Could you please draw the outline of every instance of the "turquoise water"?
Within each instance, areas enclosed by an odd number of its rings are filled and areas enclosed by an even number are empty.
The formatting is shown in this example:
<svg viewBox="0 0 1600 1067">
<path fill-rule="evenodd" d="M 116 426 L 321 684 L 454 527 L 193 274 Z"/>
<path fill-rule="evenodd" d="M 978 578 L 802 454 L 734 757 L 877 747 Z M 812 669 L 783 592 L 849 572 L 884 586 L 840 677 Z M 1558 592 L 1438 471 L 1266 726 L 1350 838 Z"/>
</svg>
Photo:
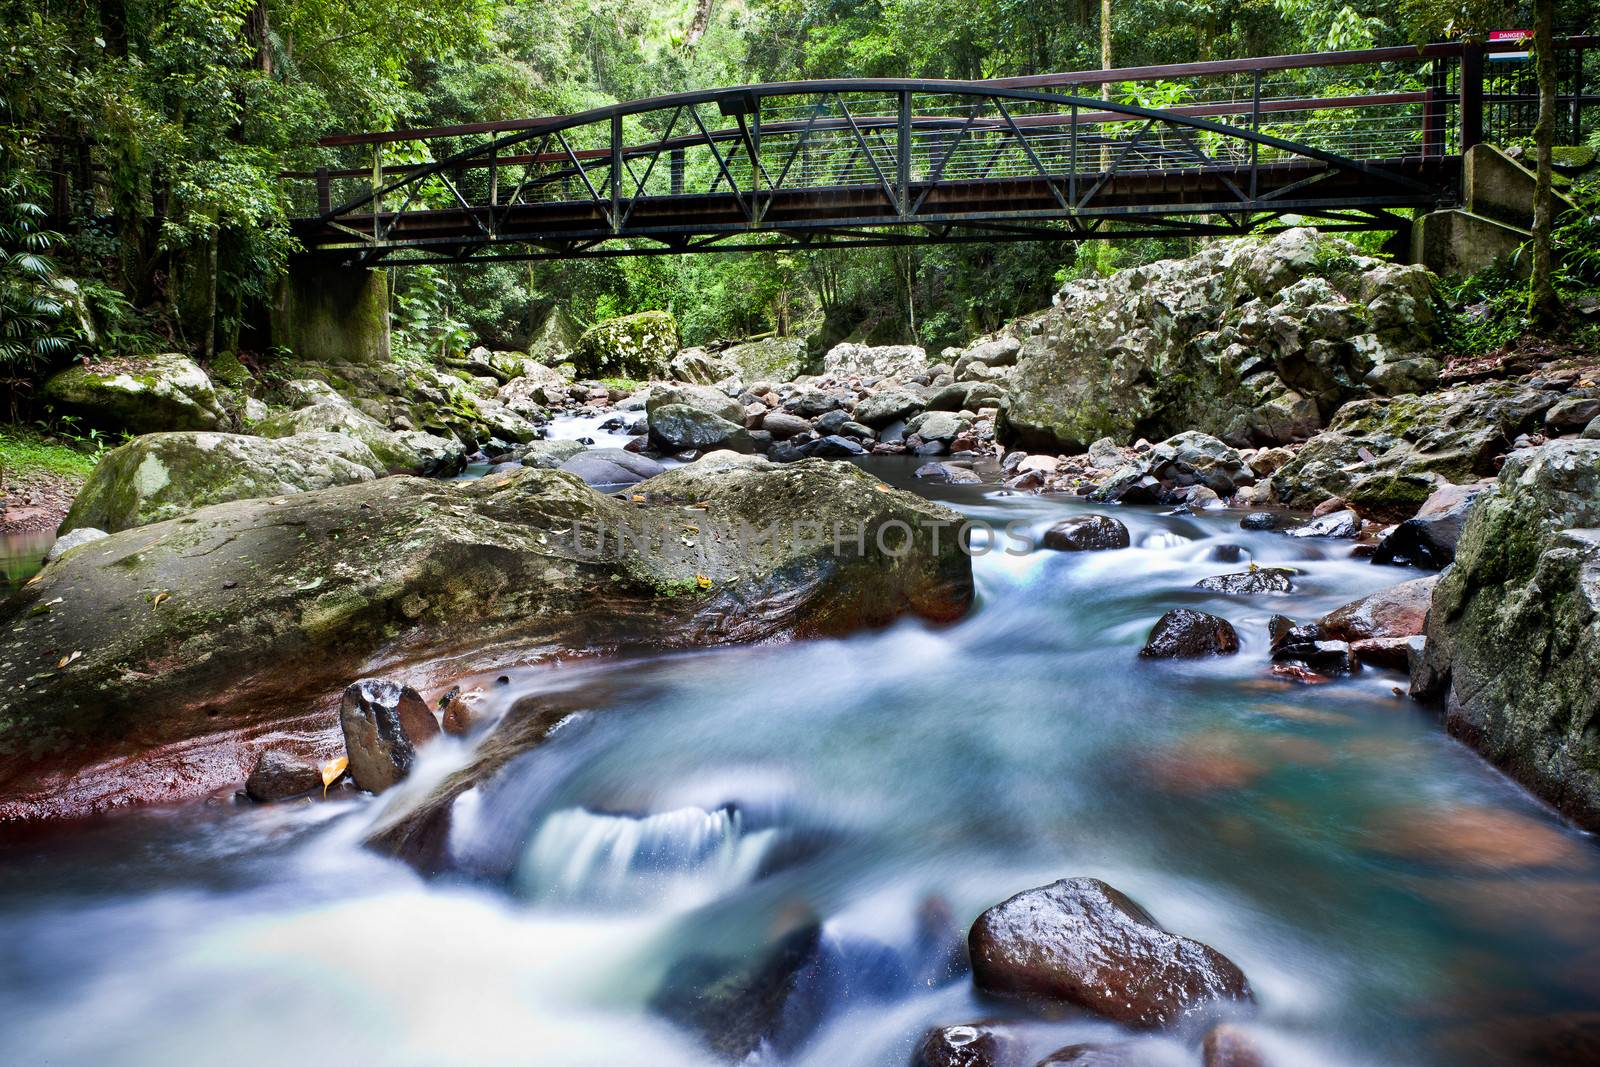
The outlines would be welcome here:
<svg viewBox="0 0 1600 1067">
<path fill-rule="evenodd" d="M 7 842 L 0 866 L 0 1063 L 281 1064 L 286 1056 L 396 1064 L 696 1064 L 714 1062 L 695 1036 L 650 1007 L 660 988 L 705 956 L 754 956 L 798 924 L 818 920 L 844 972 L 790 1016 L 785 1047 L 757 1053 L 758 1062 L 840 1067 L 906 1064 L 924 1028 L 1019 1014 L 975 995 L 968 981 L 909 984 L 883 976 L 916 956 L 918 913 L 947 910 L 958 933 L 988 904 L 1058 878 L 1091 874 L 1121 888 L 1170 929 L 1212 944 L 1242 966 L 1260 1003 L 1248 1023 L 1276 1065 L 1544 1064 L 1600 1010 L 1600 866 L 1593 845 L 1441 732 L 1434 715 L 1396 694 L 1402 676 L 1377 670 L 1311 688 L 1269 676 L 1265 625 L 1275 611 L 1304 620 L 1416 572 L 1370 566 L 1341 545 L 1239 531 L 1236 515 L 1172 516 L 1126 508 L 1135 548 L 1109 553 L 978 557 L 975 610 L 947 628 L 912 622 L 846 639 L 678 654 L 620 663 L 509 670 L 479 696 L 487 714 L 522 714 L 553 689 L 577 694 L 588 710 L 455 803 L 448 874 L 430 879 L 358 847 L 361 836 L 401 796 L 263 808 L 197 804 L 130 814 Z M 1135 654 L 1155 618 L 1175 605 L 1218 612 L 1240 629 L 1239 656 L 1189 664 L 1139 662 Z M 1041 528 L 1084 507 L 972 487 L 938 488 L 970 516 Z M 1257 563 L 1298 567 L 1297 591 L 1283 597 L 1229 598 L 1194 591 L 1198 578 L 1239 569 L 1229 545 Z M 1092 1020 L 1026 1021 L 1022 1031 L 1036 1055 L 1075 1041 L 1130 1037 Z M 1194 1034 L 1138 1038 L 1152 1063 L 1199 1064 Z M 428 752 L 416 788 L 458 766 L 469 753 L 453 739 Z"/>
</svg>

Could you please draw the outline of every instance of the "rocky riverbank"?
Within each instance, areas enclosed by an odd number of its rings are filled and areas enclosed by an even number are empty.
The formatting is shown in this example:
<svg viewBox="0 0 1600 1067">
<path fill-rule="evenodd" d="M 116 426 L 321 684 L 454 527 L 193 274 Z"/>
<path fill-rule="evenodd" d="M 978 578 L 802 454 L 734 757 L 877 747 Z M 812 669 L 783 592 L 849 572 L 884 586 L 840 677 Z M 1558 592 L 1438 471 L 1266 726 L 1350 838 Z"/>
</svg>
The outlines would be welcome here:
<svg viewBox="0 0 1600 1067">
<path fill-rule="evenodd" d="M 1488 502 L 1545 490 L 1554 458 L 1577 479 L 1600 435 L 1600 369 L 1574 353 L 1499 375 L 1453 366 L 1442 347 L 1436 283 L 1424 270 L 1373 260 L 1339 239 L 1297 231 L 1220 243 L 1192 256 L 1063 286 L 1051 308 L 956 350 L 841 343 L 812 363 L 792 338 L 681 349 L 670 315 L 633 316 L 583 333 L 546 331 L 535 354 L 475 351 L 440 366 L 287 363 L 269 379 L 233 361 L 206 372 L 179 356 L 66 372 L 44 392 L 80 419 L 148 430 L 103 458 L 61 526 L 78 544 L 9 610 L 35 651 L 10 658 L 7 686 L 45 690 L 100 671 L 93 696 L 51 696 L 52 708 L 13 718 L 36 749 L 70 745 L 87 701 L 110 701 L 95 721 L 121 723 L 144 690 L 247 731 L 223 706 L 252 692 L 233 657 L 206 644 L 215 632 L 270 659 L 300 653 L 307 626 L 233 616 L 195 583 L 251 543 L 271 566 L 308 567 L 300 594 L 266 602 L 350 646 L 316 682 L 326 703 L 361 662 L 401 663 L 447 650 L 449 625 L 494 618 L 487 645 L 520 632 L 511 615 L 532 609 L 493 580 L 475 593 L 428 588 L 460 606 L 442 615 L 425 589 L 446 555 L 467 575 L 504 556 L 515 571 L 529 528 L 521 517 L 510 549 L 484 530 L 461 544 L 447 516 L 473 524 L 505 522 L 496 494 L 513 496 L 544 522 L 598 516 L 639 494 L 650 509 L 662 494 L 721 500 L 719 519 L 841 518 L 823 494 L 775 497 L 789 467 L 820 485 L 807 460 L 917 456 L 919 478 L 1116 504 L 1246 510 L 1242 525 L 1327 541 L 1330 550 L 1428 569 L 1449 567 Z M 1495 656 L 1498 619 L 1551 552 L 1547 579 L 1583 589 L 1580 545 L 1584 508 L 1552 505 L 1508 581 L 1480 548 L 1441 585 L 1425 639 L 1420 616 L 1377 628 L 1287 617 L 1271 631 L 1275 672 L 1316 682 L 1369 663 L 1416 668 L 1418 697 L 1449 696 L 1451 728 L 1586 823 L 1593 823 L 1600 765 L 1551 733 L 1562 722 L 1584 737 L 1584 700 L 1568 685 L 1546 693 L 1552 712 L 1529 711 L 1531 686 L 1484 689 L 1473 656 Z M 946 559 L 942 571 L 894 577 L 896 608 L 810 607 L 809 622 L 774 606 L 792 595 L 781 568 L 744 576 L 737 602 L 758 605 L 750 624 L 698 624 L 674 609 L 665 644 L 842 628 L 909 610 L 947 618 L 959 583 Z M 1239 645 L 1229 622 L 1176 606 L 1151 637 L 1147 657 L 1232 653 Z M 1583 611 L 1560 608 L 1530 621 L 1544 640 L 1581 658 L 1593 641 Z M 1050 533 L 1044 546 L 1068 550 L 1121 548 L 1113 518 Z M 155 618 L 185 616 L 202 640 L 140 625 L 102 637 L 93 620 L 128 615 L 137 601 Z M 1247 571 L 1215 576 L 1212 590 L 1247 595 L 1292 588 L 1293 574 Z M 546 438 L 552 417 L 588 415 L 624 447 Z M 564 648 L 603 647 L 582 622 L 594 613 L 571 608 L 547 639 Z M 472 461 L 501 475 L 479 488 L 394 480 L 393 475 L 454 476 Z M 633 582 L 668 564 L 642 557 L 611 561 Z M 313 580 L 348 569 L 346 601 Z M 128 754 L 92 741 L 89 760 Z M 50 591 L 89 593 L 50 604 Z M 346 642 L 350 619 L 368 636 Z M 40 669 L 56 653 L 74 665 Z M 157 732 L 159 746 L 189 738 Z M 111 677 L 131 680 L 111 698 Z"/>
</svg>

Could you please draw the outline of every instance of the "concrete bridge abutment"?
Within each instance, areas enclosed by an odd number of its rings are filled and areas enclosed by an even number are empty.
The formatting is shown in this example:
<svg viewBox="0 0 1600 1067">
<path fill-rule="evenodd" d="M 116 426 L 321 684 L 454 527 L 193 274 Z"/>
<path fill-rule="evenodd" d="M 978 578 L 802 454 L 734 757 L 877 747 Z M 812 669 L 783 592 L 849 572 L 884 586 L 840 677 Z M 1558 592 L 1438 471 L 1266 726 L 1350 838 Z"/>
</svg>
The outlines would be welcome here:
<svg viewBox="0 0 1600 1067">
<path fill-rule="evenodd" d="M 381 270 L 319 263 L 309 257 L 291 263 L 289 271 L 277 284 L 271 307 L 271 333 L 273 346 L 289 350 L 300 361 L 335 364 L 387 363 L 390 356 L 390 323 L 387 275 Z"/>
</svg>

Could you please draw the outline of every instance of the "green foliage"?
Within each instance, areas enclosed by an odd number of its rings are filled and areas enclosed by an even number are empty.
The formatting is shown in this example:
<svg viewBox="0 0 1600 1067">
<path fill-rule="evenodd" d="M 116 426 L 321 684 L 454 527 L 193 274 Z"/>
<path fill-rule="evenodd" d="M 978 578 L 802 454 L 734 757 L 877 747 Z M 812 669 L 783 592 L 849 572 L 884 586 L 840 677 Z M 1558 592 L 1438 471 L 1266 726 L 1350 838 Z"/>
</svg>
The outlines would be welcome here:
<svg viewBox="0 0 1600 1067">
<path fill-rule="evenodd" d="M 0 160 L 0 372 L 11 378 L 36 370 L 69 353 L 73 345 L 62 319 L 66 310 L 55 265 L 49 254 L 57 236 L 41 227 L 45 210 L 36 202 L 28 175 Z"/>
<path fill-rule="evenodd" d="M 471 339 L 466 323 L 451 312 L 453 286 L 443 272 L 436 268 L 424 266 L 394 273 L 391 346 L 401 358 L 438 359 L 463 352 Z"/>
</svg>

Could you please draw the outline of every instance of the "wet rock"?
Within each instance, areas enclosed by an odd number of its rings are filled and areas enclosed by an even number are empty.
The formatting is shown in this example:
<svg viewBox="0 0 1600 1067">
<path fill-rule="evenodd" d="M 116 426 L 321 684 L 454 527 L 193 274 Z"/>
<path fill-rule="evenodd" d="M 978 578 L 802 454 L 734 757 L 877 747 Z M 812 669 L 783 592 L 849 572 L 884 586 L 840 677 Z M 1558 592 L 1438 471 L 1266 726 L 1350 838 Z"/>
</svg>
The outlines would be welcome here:
<svg viewBox="0 0 1600 1067">
<path fill-rule="evenodd" d="M 1156 622 L 1139 654 L 1146 658 L 1195 658 L 1216 655 L 1230 655 L 1238 652 L 1240 646 L 1237 634 L 1232 625 L 1220 617 L 1188 609 L 1179 608 L 1166 613 Z"/>
<path fill-rule="evenodd" d="M 1073 878 L 1021 893 L 982 913 L 968 935 L 975 985 L 984 992 L 1074 1005 L 1130 1027 L 1167 1027 L 1227 1002 L 1252 1000 L 1249 984 L 1236 965 L 1210 946 L 1162 930 L 1151 916 L 1125 895 L 1095 878 Z"/>
<path fill-rule="evenodd" d="M 1037 1063 L 1034 1067 L 1059 1067 L 1064 1064 L 1076 1067 L 1158 1067 L 1163 1061 L 1154 1057 L 1145 1046 L 1131 1042 L 1109 1043 L 1091 1043 L 1074 1044 L 1054 1051 Z"/>
<path fill-rule="evenodd" d="M 654 477 L 624 500 L 596 493 L 571 474 L 532 468 L 462 484 L 394 477 L 276 498 L 214 504 L 181 518 L 117 533 L 66 554 L 0 606 L 7 646 L 0 672 L 8 712 L 0 718 L 0 822 L 86 814 L 109 807 L 195 797 L 245 779 L 267 734 L 302 736 L 308 750 L 337 744 L 339 697 L 349 680 L 383 662 L 395 680 L 422 689 L 523 656 L 530 663 L 571 653 L 684 647 L 842 633 L 912 615 L 948 622 L 964 613 L 972 596 L 971 563 L 948 531 L 934 543 L 932 525 L 960 526 L 957 513 L 883 485 L 850 465 L 812 461 L 780 467 L 751 456 L 732 465 L 707 459 Z M 773 538 L 657 536 L 684 527 L 684 504 L 701 504 L 700 529 L 774 529 Z M 874 537 L 889 522 L 905 523 L 914 533 L 906 552 L 892 559 Z M 865 528 L 863 546 L 818 544 L 809 530 Z M 83 653 L 65 669 L 56 666 L 68 650 Z"/>
<path fill-rule="evenodd" d="M 383 679 L 364 679 L 351 684 L 345 691 L 340 706 L 340 723 L 349 759 L 349 771 L 357 786 L 373 793 L 384 792 L 409 774 L 419 748 L 439 735 L 440 728 L 427 704 L 414 689 Z"/>
<path fill-rule="evenodd" d="M 1355 512 L 1348 510 L 1340 510 L 1324 514 L 1287 531 L 1288 536 L 1302 538 L 1318 537 L 1347 539 L 1357 537 L 1361 531 L 1361 519 Z"/>
<path fill-rule="evenodd" d="M 1147 472 L 1164 482 L 1180 486 L 1200 484 L 1222 495 L 1231 494 L 1236 488 L 1255 483 L 1255 476 L 1238 451 L 1211 435 L 1187 430 L 1153 447 L 1143 458 Z"/>
<path fill-rule="evenodd" d="M 666 469 L 656 461 L 624 449 L 593 449 L 581 452 L 559 466 L 558 470 L 576 475 L 589 485 L 598 486 L 630 485 L 662 473 Z"/>
<path fill-rule="evenodd" d="M 481 715 L 473 700 L 456 689 L 442 705 L 440 719 L 441 727 L 444 733 L 454 736 L 465 736 L 480 721 Z"/>
<path fill-rule="evenodd" d="M 652 443 L 665 451 L 676 452 L 688 449 L 709 450 L 728 448 L 745 452 L 755 451 L 751 439 L 741 422 L 728 420 L 715 414 L 685 405 L 670 404 L 656 407 L 649 415 L 649 433 Z"/>
<path fill-rule="evenodd" d="M 680 350 L 667 365 L 667 376 L 673 380 L 687 383 L 709 385 L 738 374 L 740 368 L 719 353 L 713 353 L 702 347 L 692 347 Z"/>
<path fill-rule="evenodd" d="M 1202 1046 L 1202 1067 L 1266 1067 L 1266 1060 L 1259 1047 L 1249 1034 L 1237 1025 L 1225 1023 L 1213 1027 L 1205 1036 Z"/>
<path fill-rule="evenodd" d="M 1295 520 L 1287 514 L 1274 512 L 1251 512 L 1243 517 L 1239 524 L 1242 529 L 1257 531 L 1271 531 L 1285 528 L 1293 525 Z"/>
<path fill-rule="evenodd" d="M 820 438 L 803 446 L 805 456 L 812 458 L 846 458 L 868 454 L 866 449 L 860 444 L 852 439 L 837 435 L 833 435 Z"/>
<path fill-rule="evenodd" d="M 1322 617 L 1318 624 L 1321 635 L 1326 638 L 1354 642 L 1383 638 L 1408 638 L 1422 633 L 1437 579 L 1435 575 L 1401 583 L 1375 592 L 1343 606 Z"/>
<path fill-rule="evenodd" d="M 948 463 L 929 463 L 918 467 L 914 473 L 915 478 L 950 484 L 965 484 L 980 483 L 982 479 L 971 469 Z"/>
<path fill-rule="evenodd" d="M 1427 624 L 1423 670 L 1412 676 L 1413 694 L 1425 697 L 1444 696 L 1446 728 L 1585 827 L 1600 830 L 1600 693 L 1593 680 L 1600 675 L 1600 506 L 1600 441 L 1559 440 L 1508 456 L 1496 482 L 1477 499 L 1463 529 L 1454 563 L 1435 586 Z"/>
<path fill-rule="evenodd" d="M 1247 571 L 1204 578 L 1196 583 L 1196 588 L 1232 595 L 1250 595 L 1287 593 L 1293 590 L 1292 578 L 1295 572 L 1287 568 L 1269 567 L 1253 567 Z"/>
<path fill-rule="evenodd" d="M 320 768 L 310 761 L 296 755 L 277 749 L 270 749 L 261 753 L 245 784 L 245 790 L 249 797 L 258 802 L 269 802 L 281 800 L 307 793 L 322 786 Z"/>
<path fill-rule="evenodd" d="M 386 471 L 368 447 L 357 439 L 334 433 L 308 433 L 276 440 L 252 436 L 204 432 L 177 432 L 142 435 L 105 454 L 81 489 L 61 527 L 64 532 L 87 526 L 113 532 L 181 516 L 210 504 L 256 497 L 268 497 L 371 480 Z"/>
<path fill-rule="evenodd" d="M 1025 1046 L 1003 1028 L 985 1023 L 930 1028 L 919 1044 L 912 1061 L 913 1067 L 1022 1067 Z"/>
<path fill-rule="evenodd" d="M 1064 551 L 1090 551 L 1128 548 L 1131 543 L 1129 531 L 1123 523 L 1110 516 L 1092 514 L 1072 518 L 1056 523 L 1046 530 L 1041 540 L 1042 547 Z"/>
<path fill-rule="evenodd" d="M 1373 556 L 1374 564 L 1405 565 L 1439 570 L 1453 562 L 1461 531 L 1475 501 L 1485 486 L 1481 483 L 1470 485 L 1443 485 L 1429 496 L 1415 516 L 1401 523 L 1380 541 Z"/>
<path fill-rule="evenodd" d="M 1346 641 L 1325 638 L 1319 624 L 1293 625 L 1285 628 L 1278 624 L 1279 617 L 1275 617 L 1269 629 L 1272 635 L 1271 654 L 1275 673 L 1306 682 L 1324 681 L 1359 670 L 1359 664 Z"/>
<path fill-rule="evenodd" d="M 77 417 L 84 425 L 120 432 L 146 433 L 186 430 L 219 430 L 227 425 L 227 418 L 209 378 L 199 366 L 180 353 L 162 353 L 130 361 L 113 360 L 98 364 L 74 365 L 51 376 L 40 389 L 36 398 L 58 413 Z"/>
<path fill-rule="evenodd" d="M 76 548 L 104 538 L 109 534 L 105 531 L 91 527 L 80 526 L 58 538 L 44 556 L 44 563 L 51 563 Z"/>
</svg>

